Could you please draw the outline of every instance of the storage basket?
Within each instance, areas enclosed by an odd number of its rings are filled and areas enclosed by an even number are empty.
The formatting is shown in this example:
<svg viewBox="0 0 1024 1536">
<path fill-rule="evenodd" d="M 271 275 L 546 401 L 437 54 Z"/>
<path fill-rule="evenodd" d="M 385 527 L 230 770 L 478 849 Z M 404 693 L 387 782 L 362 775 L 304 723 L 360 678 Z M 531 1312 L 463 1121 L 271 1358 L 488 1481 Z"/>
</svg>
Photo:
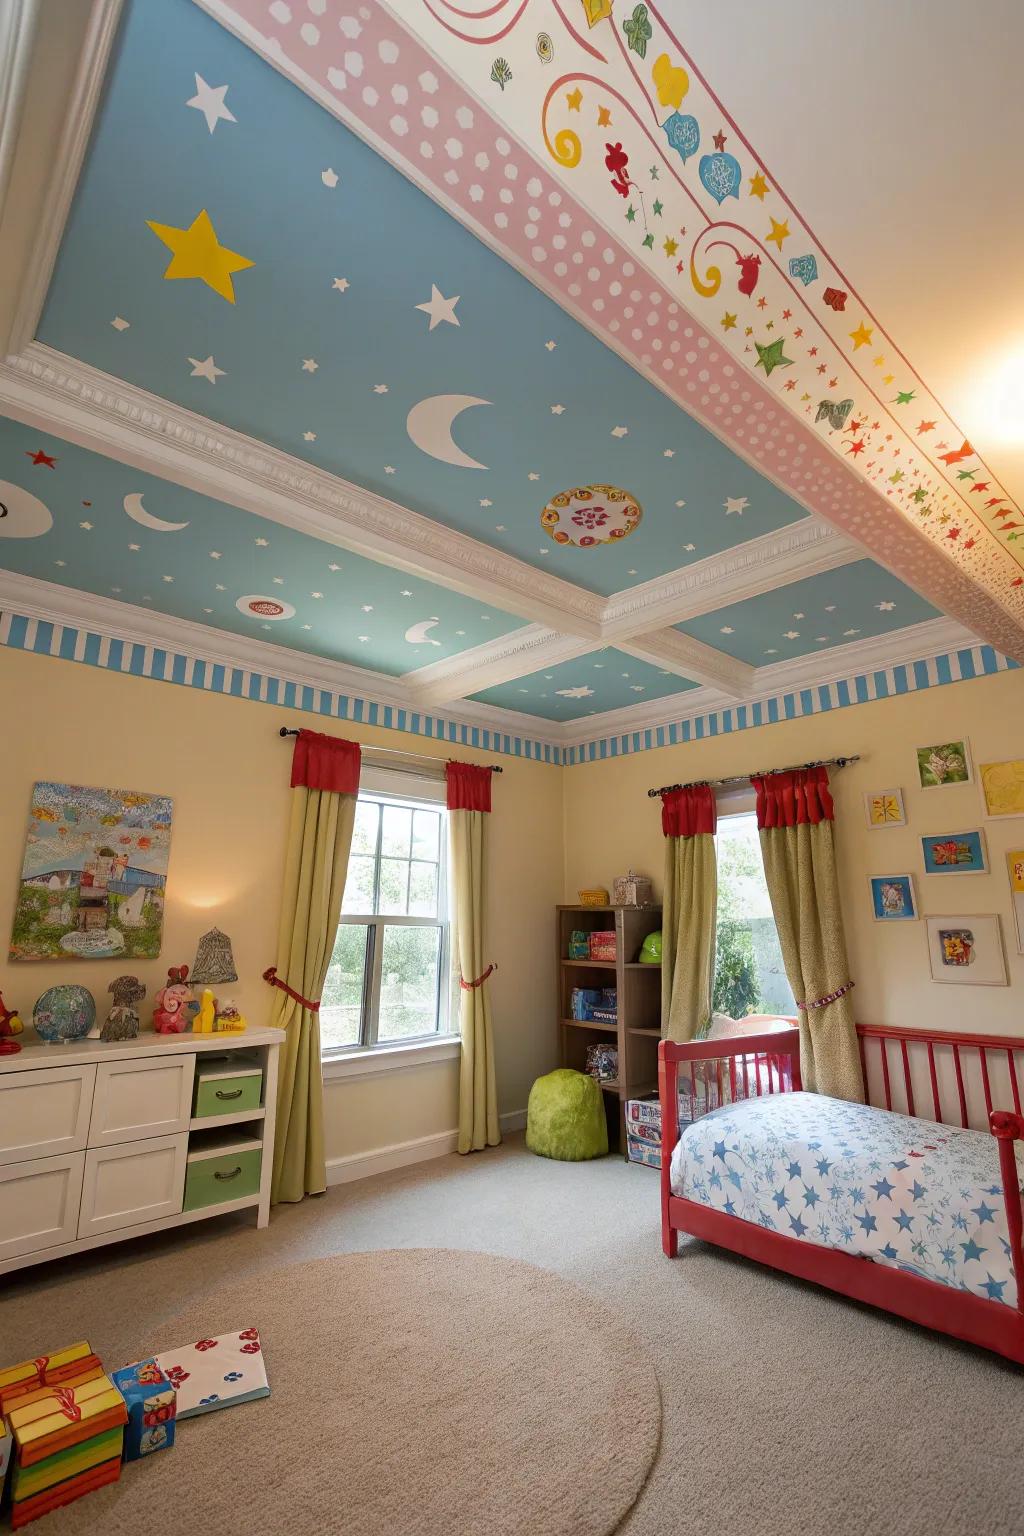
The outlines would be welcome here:
<svg viewBox="0 0 1024 1536">
<path fill-rule="evenodd" d="M 601 907 L 609 905 L 609 892 L 603 888 L 586 888 L 578 891 L 578 897 L 581 905 L 587 907 Z"/>
<path fill-rule="evenodd" d="M 647 906 L 653 903 L 653 884 L 650 878 L 630 872 L 625 876 L 616 878 L 614 882 L 614 906 Z"/>
</svg>

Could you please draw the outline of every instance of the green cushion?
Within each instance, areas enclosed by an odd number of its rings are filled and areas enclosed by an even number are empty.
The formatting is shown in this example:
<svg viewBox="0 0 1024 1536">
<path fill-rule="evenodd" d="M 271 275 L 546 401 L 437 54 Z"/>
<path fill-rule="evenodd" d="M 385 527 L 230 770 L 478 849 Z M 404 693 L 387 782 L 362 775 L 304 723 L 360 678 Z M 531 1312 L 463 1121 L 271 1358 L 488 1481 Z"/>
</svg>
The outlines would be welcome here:
<svg viewBox="0 0 1024 1536">
<path fill-rule="evenodd" d="M 568 1069 L 558 1069 L 534 1081 L 529 1095 L 526 1138 L 527 1147 L 536 1154 L 558 1160 L 579 1161 L 606 1155 L 608 1151 L 608 1133 L 602 1090 L 593 1077 Z"/>
</svg>

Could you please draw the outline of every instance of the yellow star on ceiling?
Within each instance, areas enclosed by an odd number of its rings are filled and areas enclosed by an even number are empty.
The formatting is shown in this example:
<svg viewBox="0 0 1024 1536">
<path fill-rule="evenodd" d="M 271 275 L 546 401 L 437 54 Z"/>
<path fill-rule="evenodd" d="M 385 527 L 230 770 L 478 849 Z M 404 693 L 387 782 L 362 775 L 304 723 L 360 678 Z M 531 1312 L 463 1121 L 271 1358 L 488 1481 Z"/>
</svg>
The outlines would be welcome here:
<svg viewBox="0 0 1024 1536">
<path fill-rule="evenodd" d="M 664 249 L 666 256 L 670 257 L 674 256 L 678 248 L 677 242 L 673 238 L 669 237 L 664 242 Z"/>
<path fill-rule="evenodd" d="M 878 367 L 884 366 L 885 360 L 884 355 L 880 355 L 873 359 L 873 366 Z"/>
<path fill-rule="evenodd" d="M 720 323 L 723 329 L 727 331 L 736 327 L 737 321 L 737 315 L 725 311 Z"/>
<path fill-rule="evenodd" d="M 566 98 L 569 110 L 579 111 L 583 100 L 582 92 L 577 86 L 572 93 L 567 93 Z"/>
<path fill-rule="evenodd" d="M 768 184 L 763 174 L 759 171 L 753 176 L 749 178 L 750 190 L 749 195 L 754 196 L 763 201 L 766 194 L 769 189 Z"/>
<path fill-rule="evenodd" d="M 891 384 L 894 380 L 894 375 L 890 374 L 883 376 L 883 382 L 887 385 Z"/>
<path fill-rule="evenodd" d="M 203 209 L 187 230 L 147 220 L 148 225 L 172 253 L 172 258 L 163 275 L 165 279 L 199 279 L 231 304 L 235 302 L 231 274 L 254 266 L 252 260 L 220 245 L 208 213 Z"/>
<path fill-rule="evenodd" d="M 850 332 L 849 335 L 854 344 L 854 350 L 858 350 L 861 346 L 870 344 L 873 334 L 872 328 L 866 327 L 862 321 L 858 326 L 856 330 Z"/>
<path fill-rule="evenodd" d="M 599 106 L 598 111 L 597 125 L 602 127 L 611 125 L 611 114 L 609 109 L 604 106 Z"/>
<path fill-rule="evenodd" d="M 765 238 L 770 241 L 774 241 L 781 252 L 784 240 L 789 237 L 790 233 L 788 221 L 777 222 L 772 216 L 771 221 L 771 230 Z"/>
</svg>

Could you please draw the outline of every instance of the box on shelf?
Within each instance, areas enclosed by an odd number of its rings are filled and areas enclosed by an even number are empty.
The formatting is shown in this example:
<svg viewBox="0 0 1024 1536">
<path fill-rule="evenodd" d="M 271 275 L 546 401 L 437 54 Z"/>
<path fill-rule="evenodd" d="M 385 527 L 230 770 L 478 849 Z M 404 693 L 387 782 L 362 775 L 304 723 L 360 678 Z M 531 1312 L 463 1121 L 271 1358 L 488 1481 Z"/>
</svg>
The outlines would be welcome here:
<svg viewBox="0 0 1024 1536">
<path fill-rule="evenodd" d="M 65 1383 L 25 1392 L 9 1409 L 6 1419 L 14 1441 L 14 1462 L 11 1480 L 11 1524 L 16 1530 L 37 1518 L 119 1478 L 123 1448 L 124 1427 L 129 1416 L 122 1396 L 108 1376 L 102 1374 L 77 1386 Z"/>
<path fill-rule="evenodd" d="M 614 961 L 617 957 L 617 943 L 615 930 L 598 929 L 589 934 L 589 959 L 594 960 L 609 960 Z"/>
<path fill-rule="evenodd" d="M 573 988 L 571 996 L 571 1016 L 581 1022 L 598 1021 L 614 1023 L 617 1021 L 617 992 L 615 988 L 594 989 L 586 988 Z"/>
<path fill-rule="evenodd" d="M 573 960 L 586 960 L 590 957 L 589 942 L 589 932 L 584 930 L 573 930 L 570 935 L 568 959 Z"/>
<path fill-rule="evenodd" d="M 128 1414 L 128 1424 L 124 1435 L 123 1460 L 134 1461 L 161 1449 L 169 1448 L 174 1445 L 176 1413 L 176 1389 L 152 1356 L 112 1372 L 112 1381 L 124 1399 Z"/>
<path fill-rule="evenodd" d="M 660 1142 L 653 1142 L 627 1131 L 627 1156 L 628 1160 L 658 1169 L 661 1167 L 661 1149 Z"/>
<path fill-rule="evenodd" d="M 613 905 L 618 906 L 647 906 L 653 902 L 653 882 L 649 877 L 638 875 L 631 871 L 624 877 L 616 877 L 613 883 Z"/>
</svg>

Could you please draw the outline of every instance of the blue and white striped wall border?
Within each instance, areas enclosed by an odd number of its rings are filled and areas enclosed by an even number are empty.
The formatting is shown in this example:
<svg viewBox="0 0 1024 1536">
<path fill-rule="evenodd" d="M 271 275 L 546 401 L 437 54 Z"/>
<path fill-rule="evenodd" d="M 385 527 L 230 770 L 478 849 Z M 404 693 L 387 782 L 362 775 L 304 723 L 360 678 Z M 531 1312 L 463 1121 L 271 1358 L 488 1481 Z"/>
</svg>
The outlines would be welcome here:
<svg viewBox="0 0 1024 1536">
<path fill-rule="evenodd" d="M 153 679 L 258 702 L 444 741 L 485 751 L 557 765 L 564 763 L 564 748 L 549 742 L 511 734 L 436 715 L 279 678 L 269 673 L 212 662 L 196 656 L 143 643 L 121 640 L 76 626 L 27 617 L 8 610 L 0 613 L 0 645 L 77 662 L 137 677 Z"/>
<path fill-rule="evenodd" d="M 785 693 L 750 704 L 738 705 L 638 731 L 598 739 L 564 749 L 563 762 L 568 766 L 687 743 L 963 681 L 1018 668 L 1019 664 L 986 645 L 980 645 Z"/>
</svg>

